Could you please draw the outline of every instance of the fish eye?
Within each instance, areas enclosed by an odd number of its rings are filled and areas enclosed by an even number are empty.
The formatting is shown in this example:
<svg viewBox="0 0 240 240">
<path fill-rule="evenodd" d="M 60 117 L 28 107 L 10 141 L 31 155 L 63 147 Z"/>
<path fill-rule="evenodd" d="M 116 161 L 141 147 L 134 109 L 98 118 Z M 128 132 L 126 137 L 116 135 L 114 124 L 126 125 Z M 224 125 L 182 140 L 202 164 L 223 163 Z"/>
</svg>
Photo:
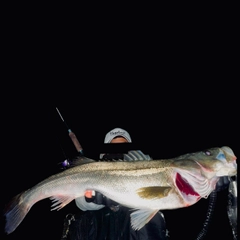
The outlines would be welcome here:
<svg viewBox="0 0 240 240">
<path fill-rule="evenodd" d="M 210 151 L 208 149 L 207 151 L 206 149 L 205 154 L 209 156 L 212 155 Z"/>
</svg>

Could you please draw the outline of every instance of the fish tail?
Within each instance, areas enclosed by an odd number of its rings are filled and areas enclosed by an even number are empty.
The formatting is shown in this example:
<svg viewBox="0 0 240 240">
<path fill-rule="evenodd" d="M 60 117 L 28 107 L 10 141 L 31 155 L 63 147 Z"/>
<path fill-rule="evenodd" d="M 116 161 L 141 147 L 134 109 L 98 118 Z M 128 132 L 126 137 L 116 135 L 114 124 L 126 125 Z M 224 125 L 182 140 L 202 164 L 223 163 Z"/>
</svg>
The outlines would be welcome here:
<svg viewBox="0 0 240 240">
<path fill-rule="evenodd" d="M 12 233 L 24 219 L 26 215 L 32 207 L 25 203 L 28 201 L 23 201 L 25 193 L 26 192 L 22 192 L 14 197 L 5 208 L 4 210 L 4 214 L 6 222 L 5 227 L 5 232 L 8 234 Z"/>
</svg>

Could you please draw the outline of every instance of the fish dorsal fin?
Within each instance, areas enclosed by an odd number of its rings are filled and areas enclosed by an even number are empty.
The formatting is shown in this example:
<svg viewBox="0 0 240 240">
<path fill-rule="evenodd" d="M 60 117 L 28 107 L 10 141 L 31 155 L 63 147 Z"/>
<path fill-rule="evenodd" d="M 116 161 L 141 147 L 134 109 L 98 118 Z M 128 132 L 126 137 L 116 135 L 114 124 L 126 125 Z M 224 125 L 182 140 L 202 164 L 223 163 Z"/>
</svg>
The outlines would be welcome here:
<svg viewBox="0 0 240 240">
<path fill-rule="evenodd" d="M 146 199 L 150 199 L 163 198 L 167 196 L 172 188 L 168 186 L 158 187 L 160 186 L 154 186 L 150 187 L 146 187 L 140 188 L 137 190 L 137 194 L 142 198 Z"/>
<path fill-rule="evenodd" d="M 138 230 L 140 229 L 152 219 L 159 210 L 145 209 L 140 209 L 135 211 L 130 214 L 131 220 L 131 225 L 134 230 Z"/>
<path fill-rule="evenodd" d="M 83 156 L 79 156 L 75 158 L 71 161 L 71 162 L 69 166 L 70 169 L 70 167 L 74 167 L 76 166 L 90 163 L 95 162 L 97 161 L 94 160 Z"/>
</svg>

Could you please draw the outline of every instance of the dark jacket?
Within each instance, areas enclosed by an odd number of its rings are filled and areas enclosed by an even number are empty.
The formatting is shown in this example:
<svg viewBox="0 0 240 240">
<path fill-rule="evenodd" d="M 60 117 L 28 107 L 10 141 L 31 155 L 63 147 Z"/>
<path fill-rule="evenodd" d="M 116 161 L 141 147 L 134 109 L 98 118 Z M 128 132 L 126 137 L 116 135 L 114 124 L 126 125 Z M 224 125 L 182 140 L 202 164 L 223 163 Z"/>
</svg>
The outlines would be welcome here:
<svg viewBox="0 0 240 240">
<path fill-rule="evenodd" d="M 163 240 L 167 239 L 166 234 L 166 230 L 165 221 L 161 213 L 156 214 L 151 221 L 138 231 L 133 230 L 130 224 L 130 213 L 129 209 L 124 207 L 120 206 L 117 211 L 113 211 L 107 207 L 97 211 L 87 211 L 85 212 L 81 211 L 74 215 L 75 220 L 72 221 L 69 230 L 68 238 L 66 239 L 73 240 L 136 240 Z"/>
</svg>

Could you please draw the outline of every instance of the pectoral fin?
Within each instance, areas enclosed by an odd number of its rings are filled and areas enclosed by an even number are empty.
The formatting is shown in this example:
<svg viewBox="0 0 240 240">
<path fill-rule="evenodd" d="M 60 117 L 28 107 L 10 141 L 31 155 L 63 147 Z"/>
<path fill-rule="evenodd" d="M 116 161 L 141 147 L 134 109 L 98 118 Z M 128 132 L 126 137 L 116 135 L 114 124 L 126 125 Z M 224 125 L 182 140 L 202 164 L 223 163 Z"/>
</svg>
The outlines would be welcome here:
<svg viewBox="0 0 240 240">
<path fill-rule="evenodd" d="M 140 229 L 152 219 L 159 210 L 140 209 L 139 209 L 130 214 L 131 220 L 131 225 L 134 230 L 138 230 Z"/>
<path fill-rule="evenodd" d="M 137 194 L 142 198 L 148 199 L 161 198 L 166 197 L 169 193 L 172 188 L 167 186 L 165 187 L 154 186 L 152 187 L 146 187 L 140 188 L 137 190 Z"/>
</svg>

